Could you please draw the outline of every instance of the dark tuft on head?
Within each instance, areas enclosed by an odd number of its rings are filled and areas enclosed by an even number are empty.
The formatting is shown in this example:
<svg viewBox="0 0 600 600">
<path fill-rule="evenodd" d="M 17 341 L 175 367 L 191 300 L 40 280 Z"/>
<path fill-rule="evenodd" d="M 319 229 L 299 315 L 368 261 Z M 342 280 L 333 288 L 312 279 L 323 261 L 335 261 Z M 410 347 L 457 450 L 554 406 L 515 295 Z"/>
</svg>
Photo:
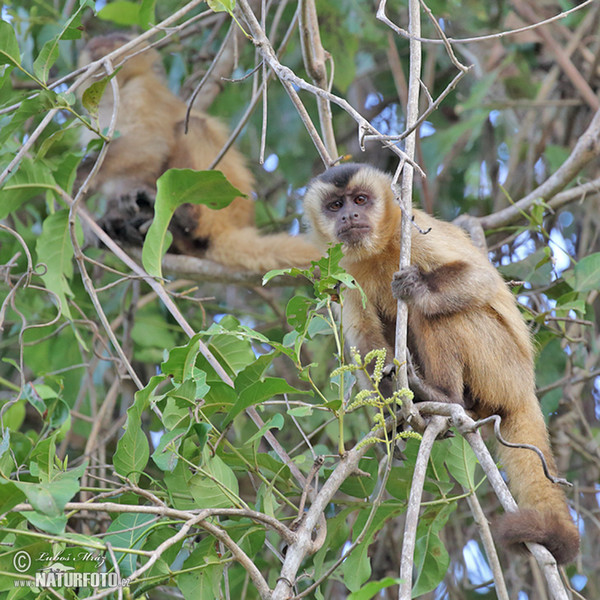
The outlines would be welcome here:
<svg viewBox="0 0 600 600">
<path fill-rule="evenodd" d="M 343 188 L 347 186 L 351 178 L 360 170 L 367 165 L 357 163 L 347 163 L 335 166 L 328 169 L 316 178 L 318 180 L 324 183 L 331 184 L 339 188 Z"/>
</svg>

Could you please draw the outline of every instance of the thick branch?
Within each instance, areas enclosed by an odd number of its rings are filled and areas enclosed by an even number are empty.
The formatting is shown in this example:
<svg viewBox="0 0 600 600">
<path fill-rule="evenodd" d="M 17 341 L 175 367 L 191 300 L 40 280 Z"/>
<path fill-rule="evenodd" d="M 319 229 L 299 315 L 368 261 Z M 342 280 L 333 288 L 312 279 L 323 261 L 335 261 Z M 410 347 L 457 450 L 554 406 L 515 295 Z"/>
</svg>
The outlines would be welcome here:
<svg viewBox="0 0 600 600">
<path fill-rule="evenodd" d="M 327 80 L 326 53 L 321 42 L 317 13 L 314 0 L 301 0 L 299 13 L 300 23 L 300 35 L 304 64 L 307 72 L 316 86 L 329 91 L 330 87 Z M 319 96 L 317 100 L 321 132 L 330 155 L 334 157 L 338 156 L 337 146 L 333 128 L 331 107 L 329 100 Z"/>
<path fill-rule="evenodd" d="M 166 253 L 162 260 L 162 270 L 170 275 L 189 279 L 200 282 L 212 282 L 249 287 L 262 287 L 263 272 L 237 271 L 210 260 L 191 256 Z M 296 277 L 280 276 L 270 280 L 267 287 L 300 286 L 306 284 L 304 279 Z M 127 252 L 141 260 L 141 249 L 128 247 Z"/>
<path fill-rule="evenodd" d="M 518 510 L 517 504 L 509 490 L 507 485 L 499 471 L 477 428 L 479 424 L 470 417 L 460 405 L 451 403 L 423 402 L 418 405 L 423 415 L 442 415 L 450 417 L 452 426 L 464 437 L 473 450 L 503 508 L 507 511 L 513 512 Z M 555 559 L 545 547 L 539 544 L 527 543 L 527 547 L 544 573 L 553 600 L 567 600 L 568 596 L 560 577 Z"/>
<path fill-rule="evenodd" d="M 416 533 L 423 490 L 429 457 L 434 443 L 440 433 L 448 429 L 448 420 L 440 416 L 434 416 L 426 428 L 421 442 L 417 459 L 414 470 L 405 522 L 400 568 L 400 576 L 402 580 L 399 590 L 399 600 L 411 600 L 412 578 Z"/>
<path fill-rule="evenodd" d="M 583 167 L 600 154 L 600 111 L 597 111 L 587 129 L 580 137 L 567 160 L 541 185 L 516 203 L 490 215 L 480 218 L 483 229 L 493 229 L 507 225 L 512 222 L 523 212 L 528 211 L 537 200 L 547 201 L 554 196 L 570 183 Z"/>
</svg>

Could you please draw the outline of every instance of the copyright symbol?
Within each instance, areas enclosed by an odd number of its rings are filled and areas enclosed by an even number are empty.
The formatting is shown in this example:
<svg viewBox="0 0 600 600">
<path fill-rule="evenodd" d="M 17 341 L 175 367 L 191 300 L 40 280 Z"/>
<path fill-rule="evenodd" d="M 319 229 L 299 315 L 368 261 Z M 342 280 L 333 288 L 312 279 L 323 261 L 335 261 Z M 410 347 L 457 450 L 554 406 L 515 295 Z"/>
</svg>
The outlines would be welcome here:
<svg viewBox="0 0 600 600">
<path fill-rule="evenodd" d="M 25 551 L 18 551 L 13 558 L 13 565 L 17 572 L 23 573 L 28 570 L 31 566 L 31 558 L 29 554 Z"/>
</svg>

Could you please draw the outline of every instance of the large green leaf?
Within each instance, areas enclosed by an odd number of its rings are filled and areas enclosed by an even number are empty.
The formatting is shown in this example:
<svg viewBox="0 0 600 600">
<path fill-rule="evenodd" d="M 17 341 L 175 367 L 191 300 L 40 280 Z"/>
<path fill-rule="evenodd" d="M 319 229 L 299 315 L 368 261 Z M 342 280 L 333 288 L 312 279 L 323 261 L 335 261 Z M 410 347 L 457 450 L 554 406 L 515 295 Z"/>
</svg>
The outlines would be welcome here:
<svg viewBox="0 0 600 600">
<path fill-rule="evenodd" d="M 466 490 L 470 490 L 474 489 L 474 476 L 477 460 L 471 448 L 462 435 L 451 439 L 445 450 L 447 453 L 445 459 L 446 466 L 452 475 Z"/>
<path fill-rule="evenodd" d="M 234 507 L 236 504 L 234 499 L 238 497 L 239 491 L 239 487 L 238 482 L 231 468 L 217 455 L 208 459 L 203 462 L 203 467 L 211 476 L 210 478 L 203 474 L 197 474 L 192 477 L 189 482 L 189 489 L 196 503 L 196 508 L 215 508 Z"/>
<path fill-rule="evenodd" d="M 581 292 L 600 291 L 600 253 L 595 253 L 581 259 L 574 267 L 574 280 L 572 285 L 576 291 Z"/>
<path fill-rule="evenodd" d="M 199 543 L 183 564 L 183 572 L 177 576 L 177 585 L 186 600 L 213 600 L 221 595 L 221 582 L 223 575 L 222 559 L 217 556 L 214 541 L 211 537 L 207 537 Z"/>
<path fill-rule="evenodd" d="M 55 186 L 55 182 L 51 170 L 44 161 L 34 161 L 26 156 L 21 162 L 19 168 L 6 182 L 0 190 L 0 218 L 5 218 L 11 213 L 20 207 L 22 203 L 29 199 L 42 193 Z"/>
<path fill-rule="evenodd" d="M 113 459 L 113 464 L 117 472 L 124 476 L 129 477 L 135 482 L 139 481 L 139 474 L 145 468 L 150 454 L 148 441 L 144 432 L 141 427 L 142 414 L 148 407 L 153 393 L 156 388 L 165 378 L 164 376 L 153 376 L 146 387 L 136 393 L 134 402 L 127 412 L 127 419 L 123 436 L 119 440 Z"/>
<path fill-rule="evenodd" d="M 0 64 L 11 64 L 16 66 L 20 65 L 20 52 L 15 32 L 12 26 L 7 22 L 3 20 L 0 20 Z"/>
<path fill-rule="evenodd" d="M 417 538 L 415 548 L 414 562 L 416 573 L 415 581 L 412 592 L 412 597 L 415 598 L 435 589 L 443 579 L 447 571 L 450 561 L 449 556 L 439 537 L 439 532 L 446 523 L 451 512 L 456 511 L 456 502 L 440 505 L 429 508 L 421 515 L 417 529 Z"/>
<path fill-rule="evenodd" d="M 398 578 L 387 577 L 381 580 L 369 582 L 362 587 L 348 596 L 348 600 L 370 600 L 376 596 L 381 590 L 391 586 L 400 584 L 402 580 Z"/>
<path fill-rule="evenodd" d="M 42 277 L 46 287 L 60 298 L 62 314 L 71 320 L 71 315 L 66 296 L 72 297 L 73 293 L 68 282 L 73 277 L 73 248 L 68 223 L 69 211 L 65 209 L 54 213 L 48 216 L 43 223 L 42 232 L 37 241 L 36 250 L 39 262 L 46 266 L 46 270 Z M 76 230 L 79 245 L 83 242 L 83 234 L 81 228 L 78 224 Z"/>
<path fill-rule="evenodd" d="M 104 541 L 109 542 L 113 547 L 130 549 L 132 550 L 140 548 L 151 530 L 152 522 L 157 518 L 153 515 L 136 513 L 124 513 L 117 516 L 107 529 L 108 536 L 104 537 Z M 132 574 L 136 567 L 137 555 L 127 553 L 115 552 L 115 557 L 119 564 L 120 573 L 122 577 L 127 577 Z"/>
<path fill-rule="evenodd" d="M 228 205 L 237 197 L 243 194 L 229 183 L 223 174 L 218 171 L 196 171 L 189 169 L 169 169 L 157 181 L 157 194 L 154 208 L 155 215 L 144 242 L 142 257 L 144 267 L 149 274 L 158 277 L 162 277 L 161 262 L 162 258 L 169 246 L 168 237 L 168 227 L 175 210 L 184 203 L 188 203 L 205 205 L 214 210 L 222 208 Z"/>
<path fill-rule="evenodd" d="M 387 502 L 378 508 L 367 530 L 365 538 L 344 561 L 342 568 L 344 576 L 344 582 L 350 591 L 358 591 L 371 575 L 371 563 L 368 551 L 375 535 L 388 521 L 396 515 L 404 512 L 406 506 L 393 502 Z M 361 532 L 371 511 L 371 506 L 366 503 L 359 513 L 353 528 L 354 534 L 354 539 Z"/>
</svg>

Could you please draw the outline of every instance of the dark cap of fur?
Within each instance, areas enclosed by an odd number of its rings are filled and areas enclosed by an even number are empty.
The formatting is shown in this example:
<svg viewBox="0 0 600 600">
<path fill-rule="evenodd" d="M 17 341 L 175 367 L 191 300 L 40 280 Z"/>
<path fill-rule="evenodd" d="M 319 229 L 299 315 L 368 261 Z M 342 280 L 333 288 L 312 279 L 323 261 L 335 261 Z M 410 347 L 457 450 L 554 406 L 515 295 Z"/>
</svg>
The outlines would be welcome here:
<svg viewBox="0 0 600 600">
<path fill-rule="evenodd" d="M 356 173 L 367 165 L 356 163 L 345 163 L 329 168 L 320 175 L 315 178 L 324 183 L 333 185 L 339 188 L 343 188 L 347 186 L 349 182 Z"/>
<path fill-rule="evenodd" d="M 579 551 L 579 534 L 573 522 L 565 523 L 565 518 L 552 512 L 543 512 L 527 509 L 503 514 L 494 524 L 494 529 L 501 544 L 513 551 L 522 552 L 526 551 L 525 543 L 537 543 L 545 546 L 554 557 L 558 564 L 564 564 L 573 561 Z"/>
</svg>

